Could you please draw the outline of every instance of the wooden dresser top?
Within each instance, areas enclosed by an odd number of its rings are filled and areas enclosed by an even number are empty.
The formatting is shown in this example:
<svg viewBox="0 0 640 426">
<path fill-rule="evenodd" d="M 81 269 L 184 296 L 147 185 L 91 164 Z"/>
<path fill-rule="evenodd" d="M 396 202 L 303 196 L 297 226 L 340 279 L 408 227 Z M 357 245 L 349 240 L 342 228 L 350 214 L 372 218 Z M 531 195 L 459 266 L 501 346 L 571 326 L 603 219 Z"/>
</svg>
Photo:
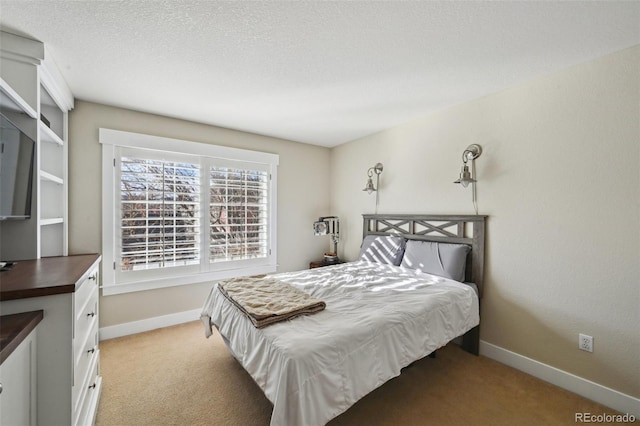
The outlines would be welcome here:
<svg viewBox="0 0 640 426">
<path fill-rule="evenodd" d="M 19 261 L 8 271 L 0 272 L 0 301 L 11 300 L 76 292 L 77 288 L 87 276 L 92 265 L 101 259 L 99 254 L 79 255 L 41 258 L 36 260 L 25 260 Z"/>
<path fill-rule="evenodd" d="M 29 312 L 9 315 L 0 316 L 0 323 L 2 323 L 2 327 L 0 327 L 0 364 L 2 364 L 38 324 L 43 318 L 43 310 Z"/>
</svg>

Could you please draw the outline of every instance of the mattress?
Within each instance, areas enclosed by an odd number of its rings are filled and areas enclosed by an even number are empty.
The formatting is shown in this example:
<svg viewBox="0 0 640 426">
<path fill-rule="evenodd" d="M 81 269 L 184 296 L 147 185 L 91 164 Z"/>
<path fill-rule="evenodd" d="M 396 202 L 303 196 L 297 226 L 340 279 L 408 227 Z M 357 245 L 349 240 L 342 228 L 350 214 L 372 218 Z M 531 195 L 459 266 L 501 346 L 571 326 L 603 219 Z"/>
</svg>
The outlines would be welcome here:
<svg viewBox="0 0 640 426">
<path fill-rule="evenodd" d="M 402 368 L 427 355 L 479 324 L 479 304 L 477 294 L 471 286 L 448 279 L 396 266 L 360 261 L 271 276 L 292 285 L 325 302 L 326 310 L 258 329 L 214 287 L 205 302 L 202 318 L 207 336 L 212 334 L 212 324 L 218 329 L 232 353 L 249 373 L 274 405 L 270 425 L 323 425 L 346 410 L 358 400 L 390 379 L 400 374 Z"/>
</svg>

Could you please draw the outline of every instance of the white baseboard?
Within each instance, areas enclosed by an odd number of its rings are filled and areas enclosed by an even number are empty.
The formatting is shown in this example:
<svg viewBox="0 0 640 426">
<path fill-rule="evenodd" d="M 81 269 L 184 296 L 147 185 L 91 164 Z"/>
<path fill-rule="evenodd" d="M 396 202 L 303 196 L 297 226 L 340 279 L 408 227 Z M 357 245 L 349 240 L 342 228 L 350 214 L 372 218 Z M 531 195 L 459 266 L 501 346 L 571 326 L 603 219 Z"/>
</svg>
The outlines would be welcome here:
<svg viewBox="0 0 640 426">
<path fill-rule="evenodd" d="M 184 323 L 199 320 L 202 309 L 194 309 L 196 310 L 185 311 L 146 319 L 142 320 L 125 323 L 112 326 L 103 327 L 99 329 L 99 339 L 100 341 L 128 335 L 139 333 L 156 329 Z"/>
<path fill-rule="evenodd" d="M 623 413 L 627 413 L 640 419 L 640 399 L 628 395 L 548 365 L 489 343 L 484 341 L 480 341 L 480 354 L 562 388 L 577 394 Z"/>
</svg>

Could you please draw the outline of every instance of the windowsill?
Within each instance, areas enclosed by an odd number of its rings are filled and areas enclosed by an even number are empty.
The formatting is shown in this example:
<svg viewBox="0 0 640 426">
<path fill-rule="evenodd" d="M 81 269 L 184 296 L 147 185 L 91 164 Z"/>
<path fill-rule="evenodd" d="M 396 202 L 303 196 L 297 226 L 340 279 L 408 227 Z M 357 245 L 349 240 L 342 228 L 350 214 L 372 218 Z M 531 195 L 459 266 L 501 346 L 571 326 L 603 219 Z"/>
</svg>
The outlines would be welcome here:
<svg viewBox="0 0 640 426">
<path fill-rule="evenodd" d="M 128 283 L 105 285 L 101 287 L 103 296 L 108 296 L 136 292 L 186 285 L 206 283 L 213 283 L 219 280 L 236 277 L 272 273 L 276 272 L 276 266 L 266 265 L 268 266 L 259 266 L 247 268 L 218 271 L 211 273 L 189 275 L 172 277 Z"/>
</svg>

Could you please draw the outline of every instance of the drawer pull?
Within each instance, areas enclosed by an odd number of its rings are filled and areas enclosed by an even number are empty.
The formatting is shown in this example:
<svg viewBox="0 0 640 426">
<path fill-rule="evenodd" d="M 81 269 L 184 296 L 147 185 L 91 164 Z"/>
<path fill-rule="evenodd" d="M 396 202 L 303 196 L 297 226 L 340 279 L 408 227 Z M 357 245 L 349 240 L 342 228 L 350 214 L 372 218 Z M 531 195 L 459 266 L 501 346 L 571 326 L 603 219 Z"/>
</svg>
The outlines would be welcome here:
<svg viewBox="0 0 640 426">
<path fill-rule="evenodd" d="M 94 317 L 96 314 L 93 312 L 89 313 L 86 315 L 89 317 Z"/>
<path fill-rule="evenodd" d="M 96 385 L 94 382 L 92 385 L 88 386 L 89 389 L 95 389 Z"/>
<path fill-rule="evenodd" d="M 86 353 L 90 354 L 94 353 L 96 349 L 95 348 L 95 347 L 86 351 L 88 352 Z"/>
<path fill-rule="evenodd" d="M 97 276 L 96 275 L 92 275 L 87 278 L 90 280 L 96 280 Z"/>
</svg>

